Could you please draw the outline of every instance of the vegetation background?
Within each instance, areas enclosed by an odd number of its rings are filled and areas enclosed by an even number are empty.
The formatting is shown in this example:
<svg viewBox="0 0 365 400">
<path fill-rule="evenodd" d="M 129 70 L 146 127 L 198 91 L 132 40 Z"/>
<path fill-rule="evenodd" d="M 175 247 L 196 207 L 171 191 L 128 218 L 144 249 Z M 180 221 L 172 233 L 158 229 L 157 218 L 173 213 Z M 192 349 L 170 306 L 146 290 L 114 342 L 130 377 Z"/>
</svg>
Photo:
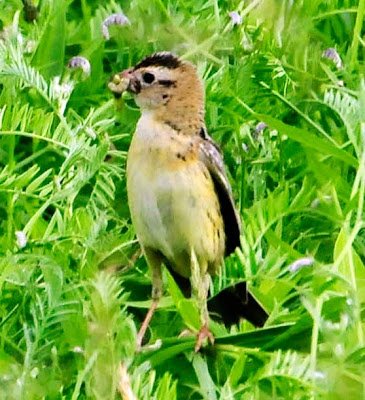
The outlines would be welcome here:
<svg viewBox="0 0 365 400">
<path fill-rule="evenodd" d="M 364 0 L 259 0 L 243 1 L 203 0 L 104 0 L 0 0 L 0 399 L 133 399 L 131 387 L 137 399 L 291 399 L 365 399 L 364 303 L 365 299 L 365 234 L 364 213 L 365 165 Z M 145 261 L 140 255 L 128 211 L 125 187 L 125 157 L 139 113 L 131 98 L 116 106 L 106 86 L 110 76 L 153 52 L 168 49 L 195 63 L 206 84 L 207 122 L 210 134 L 222 147 L 243 225 L 242 248 L 229 258 L 214 287 L 222 287 L 233 281 L 247 280 L 252 291 L 271 313 L 265 328 L 256 330 L 245 321 L 229 330 L 217 322 L 213 326 L 217 344 L 194 356 L 194 338 L 178 339 L 179 332 L 195 322 L 190 302 L 182 300 L 172 281 L 166 276 L 166 295 L 148 333 L 150 345 L 162 339 L 162 348 L 150 347 L 138 355 L 135 351 L 136 331 L 150 303 L 150 282 Z M 82 56 L 87 60 L 72 60 L 71 68 L 67 65 L 73 56 Z"/>
</svg>

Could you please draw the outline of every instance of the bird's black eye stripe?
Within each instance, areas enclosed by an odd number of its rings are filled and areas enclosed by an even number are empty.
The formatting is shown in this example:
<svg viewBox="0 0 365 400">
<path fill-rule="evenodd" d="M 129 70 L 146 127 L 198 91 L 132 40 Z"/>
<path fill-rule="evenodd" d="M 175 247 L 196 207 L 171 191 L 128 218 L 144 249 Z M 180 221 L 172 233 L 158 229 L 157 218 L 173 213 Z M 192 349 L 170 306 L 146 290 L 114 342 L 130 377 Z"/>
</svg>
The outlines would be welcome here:
<svg viewBox="0 0 365 400">
<path fill-rule="evenodd" d="M 161 85 L 166 87 L 175 86 L 175 81 L 171 80 L 160 80 L 157 82 Z"/>
<path fill-rule="evenodd" d="M 146 72 L 144 74 L 143 72 L 142 78 L 145 83 L 150 84 L 155 80 L 155 76 L 152 73 Z"/>
</svg>

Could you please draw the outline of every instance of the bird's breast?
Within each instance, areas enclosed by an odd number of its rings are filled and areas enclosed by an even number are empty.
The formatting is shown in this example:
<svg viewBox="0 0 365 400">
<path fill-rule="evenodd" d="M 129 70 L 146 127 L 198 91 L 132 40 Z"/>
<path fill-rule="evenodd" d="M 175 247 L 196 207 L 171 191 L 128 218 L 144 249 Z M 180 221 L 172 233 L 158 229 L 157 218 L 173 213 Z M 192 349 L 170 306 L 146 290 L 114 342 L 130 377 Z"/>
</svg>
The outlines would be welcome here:
<svg viewBox="0 0 365 400">
<path fill-rule="evenodd" d="M 162 252 L 169 260 L 176 271 L 185 277 L 190 275 L 190 265 L 186 263 L 186 257 L 193 248 L 199 258 L 209 264 L 219 264 L 224 252 L 224 229 L 218 201 L 210 174 L 204 165 L 199 159 L 196 144 L 188 137 L 184 138 L 177 135 L 172 140 L 162 127 L 146 140 L 146 136 L 137 131 L 132 141 L 127 160 L 127 186 L 130 209 L 137 235 L 142 245 L 154 248 Z"/>
</svg>

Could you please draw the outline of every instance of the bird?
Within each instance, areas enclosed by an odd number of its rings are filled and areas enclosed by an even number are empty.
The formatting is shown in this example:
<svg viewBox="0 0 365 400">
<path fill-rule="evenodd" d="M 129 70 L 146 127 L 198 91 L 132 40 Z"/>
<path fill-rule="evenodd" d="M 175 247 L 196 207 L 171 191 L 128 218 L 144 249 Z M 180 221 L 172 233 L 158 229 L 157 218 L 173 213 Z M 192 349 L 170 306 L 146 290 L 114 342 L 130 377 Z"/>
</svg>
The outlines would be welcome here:
<svg viewBox="0 0 365 400">
<path fill-rule="evenodd" d="M 137 346 L 141 347 L 143 338 L 163 292 L 162 266 L 166 266 L 186 296 L 192 296 L 200 313 L 201 325 L 194 348 L 197 353 L 206 340 L 213 344 L 214 338 L 209 328 L 209 312 L 219 314 L 226 325 L 237 323 L 242 316 L 257 326 L 263 326 L 268 317 L 266 311 L 247 290 L 245 281 L 225 289 L 208 302 L 210 278 L 218 273 L 224 262 L 224 258 L 233 253 L 240 244 L 241 222 L 236 209 L 221 150 L 208 133 L 205 122 L 205 88 L 194 64 L 181 58 L 170 52 L 165 51 L 148 55 L 134 66 L 114 75 L 109 82 L 109 88 L 118 99 L 126 91 L 132 94 L 141 112 L 128 152 L 126 173 L 128 201 L 133 225 L 151 274 L 152 286 L 152 303 L 137 335 Z"/>
</svg>

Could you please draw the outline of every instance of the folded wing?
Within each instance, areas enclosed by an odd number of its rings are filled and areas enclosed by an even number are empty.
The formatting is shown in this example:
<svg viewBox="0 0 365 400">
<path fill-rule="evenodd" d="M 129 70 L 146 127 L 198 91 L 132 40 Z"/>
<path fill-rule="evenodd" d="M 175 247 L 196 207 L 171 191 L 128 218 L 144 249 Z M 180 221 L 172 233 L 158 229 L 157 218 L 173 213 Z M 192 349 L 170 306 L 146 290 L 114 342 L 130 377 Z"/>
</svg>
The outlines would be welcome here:
<svg viewBox="0 0 365 400">
<path fill-rule="evenodd" d="M 208 170 L 212 178 L 219 201 L 220 205 L 220 209 L 224 222 L 226 241 L 225 255 L 227 256 L 233 252 L 236 248 L 240 246 L 240 221 L 234 203 L 232 195 L 232 190 L 227 177 L 223 161 L 222 155 L 218 146 L 214 142 L 208 134 L 204 131 L 200 145 L 200 159 L 204 164 Z"/>
</svg>

